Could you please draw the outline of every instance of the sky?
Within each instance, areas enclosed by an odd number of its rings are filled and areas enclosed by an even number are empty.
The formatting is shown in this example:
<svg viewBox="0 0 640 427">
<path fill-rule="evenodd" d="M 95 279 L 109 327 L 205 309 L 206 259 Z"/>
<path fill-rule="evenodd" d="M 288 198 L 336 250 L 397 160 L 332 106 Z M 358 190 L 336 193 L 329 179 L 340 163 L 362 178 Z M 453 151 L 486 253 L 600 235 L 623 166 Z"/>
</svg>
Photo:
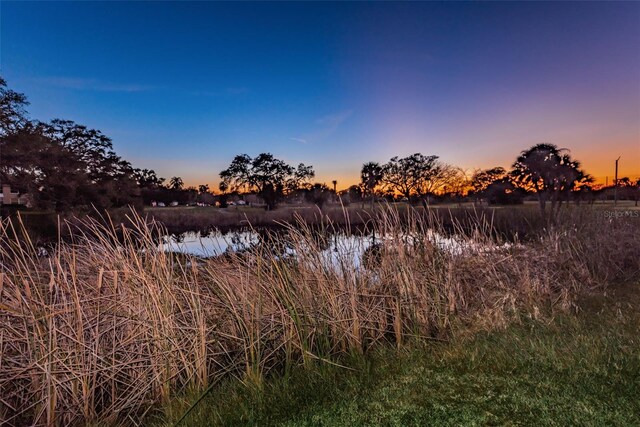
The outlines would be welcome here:
<svg viewBox="0 0 640 427">
<path fill-rule="evenodd" d="M 613 180 L 614 160 L 620 155 L 620 176 L 640 177 L 640 2 L 361 3 L 75 2 L 0 2 L 0 72 L 11 88 L 28 95 L 30 117 L 44 121 L 56 118 L 70 119 L 97 129 L 112 138 L 116 152 L 137 167 L 154 169 L 161 177 L 181 176 L 187 185 L 209 184 L 216 189 L 220 174 L 236 154 L 269 152 L 293 165 L 313 164 L 318 182 L 337 180 L 339 189 L 358 182 L 361 164 L 420 152 L 469 170 L 498 166 L 509 167 L 521 151 L 543 141 L 567 148 L 598 181 Z"/>
</svg>

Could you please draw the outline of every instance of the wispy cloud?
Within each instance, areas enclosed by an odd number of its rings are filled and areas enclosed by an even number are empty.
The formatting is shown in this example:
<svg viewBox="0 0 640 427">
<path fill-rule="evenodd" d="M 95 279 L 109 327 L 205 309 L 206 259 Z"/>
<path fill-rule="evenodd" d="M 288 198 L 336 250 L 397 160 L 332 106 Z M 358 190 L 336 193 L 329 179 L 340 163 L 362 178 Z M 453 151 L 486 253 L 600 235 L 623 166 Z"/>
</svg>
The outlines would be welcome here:
<svg viewBox="0 0 640 427">
<path fill-rule="evenodd" d="M 324 116 L 316 120 L 316 123 L 327 126 L 329 128 L 336 128 L 353 114 L 353 110 L 346 110 L 340 112 Z"/>
<path fill-rule="evenodd" d="M 116 83 L 104 81 L 98 79 L 86 78 L 76 78 L 52 76 L 37 79 L 40 83 L 53 86 L 76 90 L 84 90 L 108 92 L 141 92 L 155 89 L 153 86 L 140 84 Z"/>
<path fill-rule="evenodd" d="M 306 134 L 304 134 L 299 137 L 290 137 L 289 140 L 297 142 L 301 144 L 311 144 L 325 139 L 332 135 L 342 124 L 352 116 L 353 110 L 349 109 L 349 110 L 340 111 L 320 117 L 315 120 L 315 125 L 313 130 Z"/>
</svg>

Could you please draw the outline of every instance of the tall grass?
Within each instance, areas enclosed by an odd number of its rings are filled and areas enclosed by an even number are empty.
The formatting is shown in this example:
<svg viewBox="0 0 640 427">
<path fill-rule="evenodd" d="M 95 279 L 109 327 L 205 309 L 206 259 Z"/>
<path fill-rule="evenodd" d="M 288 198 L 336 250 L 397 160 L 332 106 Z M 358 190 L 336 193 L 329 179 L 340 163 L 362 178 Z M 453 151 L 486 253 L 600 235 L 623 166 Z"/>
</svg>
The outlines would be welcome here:
<svg viewBox="0 0 640 427">
<path fill-rule="evenodd" d="M 640 290 L 637 283 L 579 299 L 580 312 L 554 315 L 553 322 L 523 319 L 503 329 L 455 336 L 443 343 L 412 341 L 398 350 L 389 345 L 379 346 L 366 354 L 340 357 L 341 367 L 320 362 L 308 367 L 294 367 L 288 375 L 273 375 L 259 388 L 245 386 L 233 379 L 219 384 L 198 404 L 193 404 L 196 396 L 188 395 L 173 400 L 157 422 L 149 425 L 174 426 L 190 405 L 194 406 L 179 426 L 336 426 L 407 425 L 418 426 L 441 425 L 616 425 L 621 426 L 640 425 L 640 384 L 637 380 L 640 369 L 637 340 L 640 323 Z"/>
<path fill-rule="evenodd" d="M 534 317 L 574 308 L 575 296 L 585 289 L 640 275 L 639 222 L 633 219 L 608 221 L 586 213 L 564 218 L 565 226 L 546 231 L 525 245 L 505 245 L 495 237 L 490 221 L 480 220 L 457 227 L 456 250 L 446 249 L 433 238 L 443 225 L 439 217 L 404 213 L 389 208 L 378 212 L 370 222 L 377 236 L 384 237 L 384 243 L 369 250 L 363 262 L 348 253 L 327 254 L 325 241 L 334 225 L 329 219 L 311 227 L 302 221 L 283 234 L 270 234 L 264 244 L 248 252 L 208 260 L 165 251 L 158 243 L 165 229 L 132 213 L 129 227 L 85 218 L 80 227 L 68 226 L 71 239 L 60 241 L 46 257 L 28 240 L 15 238 L 20 223 L 3 222 L 0 231 L 0 421 L 9 425 L 65 425 L 99 422 L 135 425 L 157 406 L 188 390 L 203 390 L 223 377 L 234 376 L 258 387 L 264 374 L 319 360 L 331 363 L 338 354 L 363 353 L 383 342 L 401 344 L 409 338 L 444 340 L 464 327 L 490 328 L 507 324 L 525 313 Z M 286 248 L 297 256 L 287 257 L 273 248 Z"/>
</svg>

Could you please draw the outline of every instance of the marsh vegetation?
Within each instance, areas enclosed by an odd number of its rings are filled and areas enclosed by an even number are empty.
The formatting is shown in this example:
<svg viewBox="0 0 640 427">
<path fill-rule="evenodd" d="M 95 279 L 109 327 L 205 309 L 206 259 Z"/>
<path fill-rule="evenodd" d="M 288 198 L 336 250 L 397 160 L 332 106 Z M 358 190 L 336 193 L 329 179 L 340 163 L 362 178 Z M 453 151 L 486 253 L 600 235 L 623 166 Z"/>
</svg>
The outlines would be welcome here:
<svg viewBox="0 0 640 427">
<path fill-rule="evenodd" d="M 0 319 L 2 325 L 0 387 L 3 391 L 0 415 L 8 425 L 38 424 L 137 423 L 162 412 L 168 404 L 187 395 L 202 392 L 234 378 L 258 388 L 269 377 L 289 374 L 299 367 L 338 363 L 348 355 L 365 355 L 383 349 L 447 342 L 470 332 L 499 330 L 524 317 L 547 323 L 559 313 L 569 315 L 580 310 L 577 297 L 638 279 L 640 265 L 639 222 L 633 218 L 606 219 L 587 209 L 567 212 L 560 225 L 540 230 L 524 244 L 507 245 L 487 220 L 456 227 L 457 241 L 470 243 L 452 253 L 433 240 L 434 232 L 448 235 L 439 217 L 385 207 L 373 214 L 370 225 L 377 235 L 387 237 L 363 269 L 351 256 L 338 254 L 327 263 L 325 239 L 334 226 L 327 220 L 321 228 L 301 222 L 278 233 L 265 232 L 264 243 L 245 251 L 209 258 L 158 249 L 158 243 L 167 232 L 161 225 L 130 213 L 128 226 L 85 218 L 80 225 L 69 225 L 68 238 L 61 241 L 45 256 L 27 240 L 13 238 L 20 224 L 5 220 L 0 231 L 2 268 Z M 286 247 L 295 252 L 295 257 L 274 256 L 273 248 Z M 501 250 L 478 250 L 479 243 L 486 247 L 500 246 Z"/>
</svg>

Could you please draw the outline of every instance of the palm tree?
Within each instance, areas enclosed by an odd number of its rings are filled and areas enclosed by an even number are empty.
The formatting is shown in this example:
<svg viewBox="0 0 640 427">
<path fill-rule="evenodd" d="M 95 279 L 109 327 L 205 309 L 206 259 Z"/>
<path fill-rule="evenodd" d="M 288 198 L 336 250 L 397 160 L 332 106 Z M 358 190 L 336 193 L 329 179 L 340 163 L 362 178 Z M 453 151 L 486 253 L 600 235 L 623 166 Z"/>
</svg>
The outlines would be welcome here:
<svg viewBox="0 0 640 427">
<path fill-rule="evenodd" d="M 592 177 L 584 172 L 581 168 L 580 162 L 571 158 L 567 149 L 559 148 L 553 144 L 542 143 L 534 146 L 522 152 L 513 165 L 511 175 L 515 184 L 526 190 L 537 193 L 542 217 L 546 220 L 546 202 L 551 201 L 551 208 L 548 219 L 555 221 L 563 200 L 579 185 L 594 181 Z"/>
<path fill-rule="evenodd" d="M 229 184 L 223 180 L 223 181 L 220 182 L 218 187 L 221 193 L 218 197 L 219 207 L 224 208 L 228 207 L 228 203 L 227 201 L 229 196 L 228 196 L 227 192 L 229 189 Z"/>
<path fill-rule="evenodd" d="M 170 180 L 169 184 L 171 189 L 176 190 L 180 190 L 182 189 L 184 185 L 183 181 L 181 177 L 173 176 Z"/>
<path fill-rule="evenodd" d="M 382 166 L 376 162 L 370 162 L 363 164 L 361 171 L 361 185 L 363 189 L 365 196 L 369 196 L 371 199 L 371 203 L 373 206 L 373 197 L 372 197 L 376 187 L 381 183 L 383 176 L 384 171 Z"/>
</svg>

